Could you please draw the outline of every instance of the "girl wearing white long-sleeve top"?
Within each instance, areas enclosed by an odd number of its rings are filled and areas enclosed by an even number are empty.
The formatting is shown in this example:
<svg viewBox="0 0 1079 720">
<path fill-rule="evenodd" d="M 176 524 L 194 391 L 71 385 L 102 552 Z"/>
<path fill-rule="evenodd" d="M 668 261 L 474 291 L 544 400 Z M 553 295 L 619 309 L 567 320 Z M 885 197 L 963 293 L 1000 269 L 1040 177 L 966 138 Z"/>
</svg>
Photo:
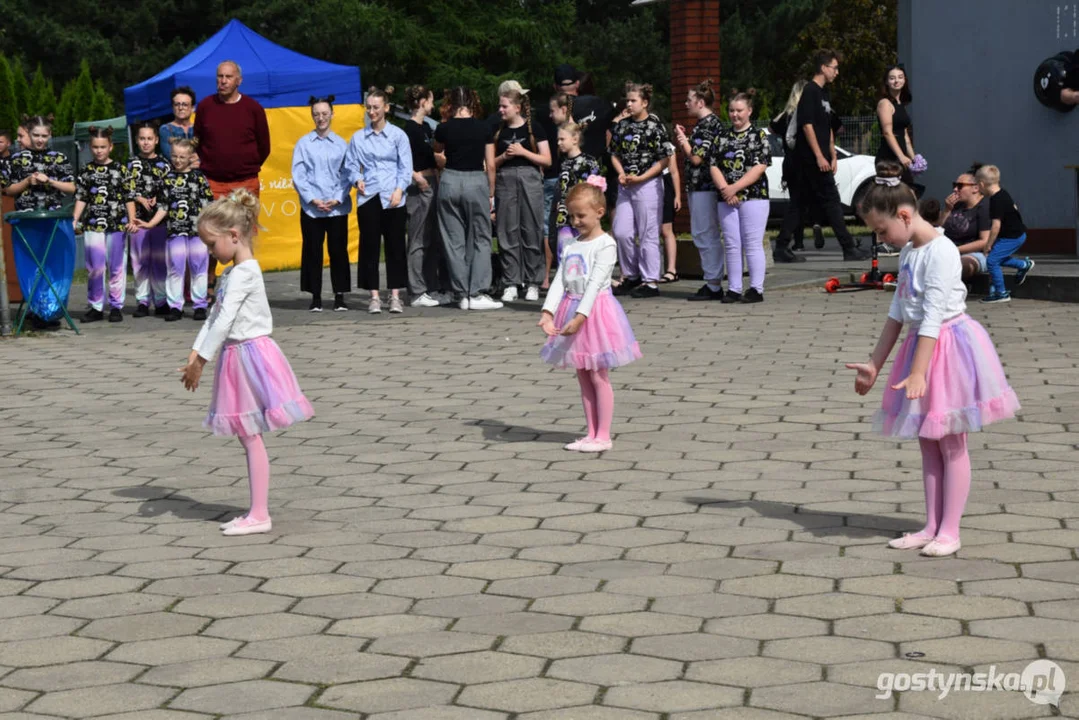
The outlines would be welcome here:
<svg viewBox="0 0 1079 720">
<path fill-rule="evenodd" d="M 608 371 L 612 368 L 627 364 L 641 357 L 641 351 L 623 309 L 611 291 L 611 275 L 617 259 L 617 246 L 614 239 L 602 230 L 600 221 L 605 211 L 606 180 L 600 176 L 592 176 L 568 192 L 567 205 L 571 221 L 580 234 L 562 253 L 559 269 L 543 307 L 539 325 L 549 337 L 540 354 L 545 361 L 559 368 L 574 367 L 577 371 L 588 430 L 587 435 L 567 445 L 566 450 L 585 452 L 602 452 L 610 449 L 614 402 Z"/>
<path fill-rule="evenodd" d="M 247 455 L 251 502 L 249 512 L 220 526 L 225 535 L 244 535 L 268 532 L 273 528 L 268 510 L 269 460 L 261 435 L 313 417 L 313 407 L 303 394 L 285 356 L 271 337 L 273 321 L 260 268 L 250 249 L 259 210 L 259 199 L 244 189 L 239 189 L 211 204 L 199 216 L 198 227 L 201 240 L 221 263 L 233 263 L 218 280 L 216 302 L 195 342 L 185 367 L 180 369 L 185 389 L 196 391 L 204 365 L 218 354 L 210 409 L 204 424 L 217 435 L 237 435 Z"/>
</svg>

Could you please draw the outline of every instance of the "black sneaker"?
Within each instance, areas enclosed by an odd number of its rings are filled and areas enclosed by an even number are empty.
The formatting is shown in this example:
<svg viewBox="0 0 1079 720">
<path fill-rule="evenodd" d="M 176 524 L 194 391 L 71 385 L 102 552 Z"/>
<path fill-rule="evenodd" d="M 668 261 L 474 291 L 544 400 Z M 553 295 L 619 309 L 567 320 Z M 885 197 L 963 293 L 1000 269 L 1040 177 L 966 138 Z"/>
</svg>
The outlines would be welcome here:
<svg viewBox="0 0 1079 720">
<path fill-rule="evenodd" d="M 899 251 L 892 246 L 885 243 L 878 243 L 875 245 L 877 256 L 880 257 L 895 257 L 899 255 Z"/>
<path fill-rule="evenodd" d="M 1035 262 L 1029 258 L 1025 258 L 1025 266 L 1016 272 L 1014 285 L 1017 287 L 1023 284 L 1027 278 L 1027 276 L 1031 269 L 1035 266 Z"/>
<path fill-rule="evenodd" d="M 334 297 L 334 312 L 343 312 L 349 309 L 345 302 L 344 295 L 343 293 L 336 293 Z"/>
<path fill-rule="evenodd" d="M 149 314 L 149 309 L 147 305 L 143 304 L 139 304 L 136 310 L 133 314 L 133 317 L 138 318 L 147 317 Z"/>
<path fill-rule="evenodd" d="M 763 294 L 758 291 L 754 288 L 749 288 L 743 295 L 741 301 L 744 304 L 759 303 L 764 301 Z"/>
<path fill-rule="evenodd" d="M 633 290 L 642 284 L 641 279 L 626 279 L 624 278 L 619 286 L 613 289 L 612 293 L 616 296 L 622 296 L 630 294 Z"/>
<path fill-rule="evenodd" d="M 153 315 L 155 316 L 164 318 L 168 315 L 169 307 L 168 305 L 163 305 L 157 306 L 156 304 L 153 310 Z"/>
<path fill-rule="evenodd" d="M 797 251 L 805 251 L 804 240 L 797 240 L 792 244 L 791 249 Z"/>
<path fill-rule="evenodd" d="M 728 290 L 721 300 L 721 303 L 725 304 L 738 303 L 742 301 L 742 293 L 739 293 Z"/>
<path fill-rule="evenodd" d="M 309 312 L 317 313 L 318 312 L 322 312 L 322 304 L 321 297 L 313 296 L 309 305 Z"/>
<path fill-rule="evenodd" d="M 193 314 L 193 319 L 196 321 L 202 321 L 206 320 L 207 316 L 207 310 L 204 308 L 195 308 Z"/>
<path fill-rule="evenodd" d="M 712 290 L 708 284 L 704 284 L 695 294 L 686 299 L 689 301 L 712 301 L 721 300 L 724 294 L 722 289 L 718 290 Z"/>
<path fill-rule="evenodd" d="M 164 318 L 166 322 L 172 322 L 179 321 L 183 317 L 183 313 L 181 309 L 172 308 L 170 307 L 167 314 Z"/>
<path fill-rule="evenodd" d="M 81 320 L 82 323 L 88 323 L 100 321 L 104 319 L 104 315 L 102 311 L 91 308 L 86 312 Z"/>
<path fill-rule="evenodd" d="M 121 310 L 117 308 L 112 308 L 108 316 L 108 322 L 112 323 L 121 322 L 123 318 Z"/>
<path fill-rule="evenodd" d="M 660 296 L 660 291 L 658 287 L 646 284 L 641 284 L 635 288 L 630 293 L 631 297 L 639 299 L 656 297 Z"/>
<path fill-rule="evenodd" d="M 843 259 L 845 262 L 856 261 L 860 261 L 870 259 L 871 255 L 871 251 L 857 247 L 852 247 L 843 251 Z"/>
<path fill-rule="evenodd" d="M 823 249 L 825 245 L 825 240 L 822 229 L 820 225 L 813 225 L 814 243 L 814 247 L 817 249 Z"/>
<path fill-rule="evenodd" d="M 773 260 L 777 263 L 799 263 L 806 262 L 806 257 L 795 254 L 790 248 L 782 247 L 784 248 L 777 248 L 773 253 Z"/>
</svg>

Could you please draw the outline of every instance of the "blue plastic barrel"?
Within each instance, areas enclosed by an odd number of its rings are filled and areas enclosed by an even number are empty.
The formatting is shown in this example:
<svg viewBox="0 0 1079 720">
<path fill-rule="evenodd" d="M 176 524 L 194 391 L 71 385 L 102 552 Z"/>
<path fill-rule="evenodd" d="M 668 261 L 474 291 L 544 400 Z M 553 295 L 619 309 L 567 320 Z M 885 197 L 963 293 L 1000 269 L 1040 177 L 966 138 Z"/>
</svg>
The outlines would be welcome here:
<svg viewBox="0 0 1079 720">
<path fill-rule="evenodd" d="M 30 311 L 43 320 L 49 321 L 59 318 L 66 307 L 72 282 L 76 252 L 72 208 L 68 207 L 57 210 L 32 210 L 7 213 L 3 218 L 12 225 L 12 242 L 16 271 L 21 289 Z M 44 269 L 43 274 L 39 262 Z"/>
</svg>

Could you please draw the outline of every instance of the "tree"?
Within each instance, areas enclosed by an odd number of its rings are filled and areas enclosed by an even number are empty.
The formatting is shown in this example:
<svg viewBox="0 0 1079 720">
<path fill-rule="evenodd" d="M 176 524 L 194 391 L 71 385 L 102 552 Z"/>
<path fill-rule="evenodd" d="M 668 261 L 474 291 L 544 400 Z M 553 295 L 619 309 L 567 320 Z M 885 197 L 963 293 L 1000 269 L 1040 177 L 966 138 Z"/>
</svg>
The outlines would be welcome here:
<svg viewBox="0 0 1079 720">
<path fill-rule="evenodd" d="M 16 109 L 15 94 L 12 78 L 11 68 L 5 56 L 0 53 L 0 128 L 13 131 L 19 125 L 19 116 Z"/>
<path fill-rule="evenodd" d="M 69 81 L 64 87 L 57 105 L 54 127 L 59 135 L 66 135 L 72 132 L 74 121 L 74 105 L 75 85 L 75 81 Z"/>
<path fill-rule="evenodd" d="M 94 119 L 92 115 L 95 94 L 95 90 L 88 63 L 85 59 L 81 62 L 79 76 L 75 79 L 72 93 L 71 116 L 71 123 L 83 122 Z"/>
<path fill-rule="evenodd" d="M 42 71 L 40 62 L 36 68 L 30 83 L 27 110 L 28 114 L 42 115 L 46 114 L 42 109 L 45 99 L 45 95 L 48 90 L 48 83 Z M 55 105 L 55 98 L 52 103 Z"/>
<path fill-rule="evenodd" d="M 56 116 L 57 111 L 57 100 L 53 83 L 50 79 L 46 84 L 45 88 L 39 96 L 37 101 L 38 113 L 46 118 L 50 115 Z"/>
<path fill-rule="evenodd" d="M 13 86 L 16 110 L 19 115 L 30 113 L 30 93 L 26 75 L 21 61 L 17 57 L 11 65 L 11 71 Z"/>
<path fill-rule="evenodd" d="M 116 114 L 112 98 L 107 92 L 99 80 L 95 87 L 94 98 L 90 114 L 89 120 L 103 120 L 113 118 Z"/>
</svg>

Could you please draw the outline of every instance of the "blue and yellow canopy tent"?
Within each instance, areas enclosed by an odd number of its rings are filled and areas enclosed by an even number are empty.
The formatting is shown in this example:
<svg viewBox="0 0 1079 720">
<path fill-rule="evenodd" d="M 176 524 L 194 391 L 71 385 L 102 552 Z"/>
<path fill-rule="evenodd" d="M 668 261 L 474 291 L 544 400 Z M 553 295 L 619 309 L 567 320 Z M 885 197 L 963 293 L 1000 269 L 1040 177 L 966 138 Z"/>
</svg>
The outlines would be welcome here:
<svg viewBox="0 0 1079 720">
<path fill-rule="evenodd" d="M 291 165 L 293 148 L 298 139 L 313 129 L 308 104 L 309 96 L 336 96 L 333 130 L 347 140 L 364 122 L 362 85 L 359 67 L 333 64 L 303 55 L 267 40 L 237 20 L 232 21 L 185 57 L 152 77 L 123 91 L 128 123 L 171 116 L 171 90 L 182 85 L 192 87 L 199 99 L 216 92 L 216 67 L 225 60 L 235 61 L 242 69 L 243 79 L 240 92 L 258 101 L 266 110 L 272 145 L 271 155 L 260 172 L 262 210 L 259 222 L 266 230 L 260 234 L 256 253 L 263 268 L 268 270 L 298 267 L 300 259 L 299 201 L 292 184 Z M 350 220 L 350 255 L 355 258 L 358 247 L 358 233 L 354 214 Z"/>
</svg>

